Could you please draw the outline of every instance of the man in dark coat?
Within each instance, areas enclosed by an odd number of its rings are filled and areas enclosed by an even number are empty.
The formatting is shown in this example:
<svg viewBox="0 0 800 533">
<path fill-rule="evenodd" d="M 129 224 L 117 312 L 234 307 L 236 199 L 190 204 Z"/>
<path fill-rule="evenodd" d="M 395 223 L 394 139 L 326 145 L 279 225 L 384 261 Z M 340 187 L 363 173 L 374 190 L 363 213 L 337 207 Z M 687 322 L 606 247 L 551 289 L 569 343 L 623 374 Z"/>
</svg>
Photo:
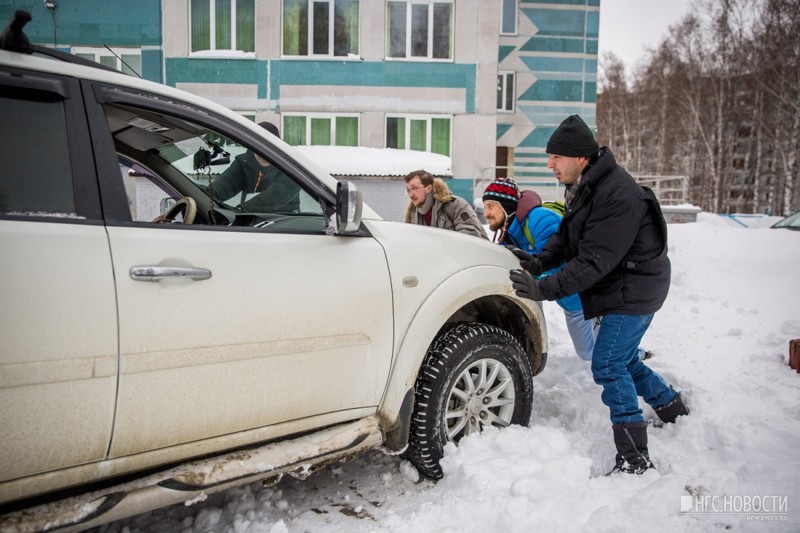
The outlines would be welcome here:
<svg viewBox="0 0 800 533">
<path fill-rule="evenodd" d="M 239 209 L 246 212 L 271 213 L 292 213 L 299 210 L 299 186 L 279 169 L 248 149 L 244 154 L 237 156 L 228 168 L 212 183 L 211 190 L 214 198 L 220 201 L 228 201 L 236 196 L 240 196 Z M 279 137 L 277 127 L 268 122 L 258 124 L 274 135 Z"/>
<path fill-rule="evenodd" d="M 641 473 L 652 467 L 647 448 L 647 427 L 637 396 L 642 396 L 664 422 L 674 422 L 677 417 L 689 413 L 681 398 L 664 380 L 637 357 L 637 348 L 655 313 L 664 303 L 670 285 L 670 264 L 667 255 L 666 225 L 655 197 L 648 194 L 615 160 L 609 148 L 599 148 L 590 129 L 578 115 L 565 119 L 552 135 L 547 145 L 548 166 L 565 186 L 566 211 L 557 233 L 552 236 L 542 252 L 536 256 L 516 251 L 526 272 L 514 269 L 509 276 L 518 295 L 536 300 L 554 300 L 577 292 L 582 302 L 586 320 L 599 317 L 600 324 L 592 356 L 592 371 L 595 382 L 603 386 L 602 401 L 609 407 L 615 444 L 617 448 L 616 464 L 612 472 Z M 563 263 L 567 264 L 551 276 L 540 279 L 531 277 Z"/>
</svg>

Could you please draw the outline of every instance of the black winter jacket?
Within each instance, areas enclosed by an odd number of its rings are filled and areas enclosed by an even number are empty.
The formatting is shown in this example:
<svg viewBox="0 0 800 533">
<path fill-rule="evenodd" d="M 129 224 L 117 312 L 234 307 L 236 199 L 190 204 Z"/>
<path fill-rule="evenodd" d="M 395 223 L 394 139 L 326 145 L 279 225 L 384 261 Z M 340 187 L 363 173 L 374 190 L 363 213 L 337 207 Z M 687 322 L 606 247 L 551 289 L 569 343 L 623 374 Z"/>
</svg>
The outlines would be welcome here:
<svg viewBox="0 0 800 533">
<path fill-rule="evenodd" d="M 227 169 L 212 182 L 212 191 L 215 199 L 225 202 L 240 194 L 241 199 L 239 204 L 244 211 L 251 212 L 272 212 L 291 213 L 299 210 L 299 186 L 291 179 L 273 165 L 263 166 L 257 161 L 253 153 L 249 150 L 243 154 L 238 155 Z M 255 195 L 246 201 L 247 195 Z"/>
<path fill-rule="evenodd" d="M 586 319 L 608 314 L 639 315 L 654 313 L 663 305 L 669 289 L 670 279 L 670 264 L 666 251 L 666 228 L 659 208 L 652 206 L 645 191 L 623 167 L 618 166 L 610 149 L 603 147 L 597 160 L 583 176 L 575 197 L 570 203 L 557 233 L 553 235 L 539 256 L 546 270 L 565 262 L 567 266 L 539 282 L 545 299 L 552 300 L 579 292 Z"/>
</svg>

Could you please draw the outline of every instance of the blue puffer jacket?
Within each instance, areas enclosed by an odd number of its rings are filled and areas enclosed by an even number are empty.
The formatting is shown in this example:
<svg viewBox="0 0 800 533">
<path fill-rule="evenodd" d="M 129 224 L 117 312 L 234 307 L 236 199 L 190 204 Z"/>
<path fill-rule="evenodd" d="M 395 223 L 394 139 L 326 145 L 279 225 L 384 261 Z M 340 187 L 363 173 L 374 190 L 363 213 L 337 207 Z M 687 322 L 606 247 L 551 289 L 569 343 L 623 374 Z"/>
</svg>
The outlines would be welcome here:
<svg viewBox="0 0 800 533">
<path fill-rule="evenodd" d="M 531 243 L 525 234 L 523 224 L 512 214 L 512 221 L 507 231 L 505 244 L 513 244 L 519 248 L 533 254 L 537 254 L 541 252 L 551 236 L 557 232 L 562 218 L 558 213 L 545 207 L 540 206 L 532 209 L 528 214 L 525 221 L 535 242 Z M 556 300 L 559 306 L 572 313 L 582 312 L 582 306 L 578 293 Z M 548 276 L 561 269 L 564 265 L 560 265 L 543 273 L 539 278 Z"/>
</svg>

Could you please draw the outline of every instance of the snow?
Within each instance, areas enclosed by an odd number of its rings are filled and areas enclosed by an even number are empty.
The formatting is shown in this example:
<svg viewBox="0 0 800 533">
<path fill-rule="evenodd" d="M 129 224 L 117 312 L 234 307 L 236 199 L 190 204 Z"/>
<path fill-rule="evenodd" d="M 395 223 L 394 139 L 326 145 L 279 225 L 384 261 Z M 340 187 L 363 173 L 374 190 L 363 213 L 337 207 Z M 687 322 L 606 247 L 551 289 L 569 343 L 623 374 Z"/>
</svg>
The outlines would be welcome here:
<svg viewBox="0 0 800 533">
<path fill-rule="evenodd" d="M 434 153 L 411 150 L 405 150 L 386 148 L 327 146 L 312 146 L 303 145 L 293 147 L 318 163 L 320 167 L 335 176 L 404 176 L 413 171 L 423 169 L 435 176 L 452 176 L 452 163 L 449 157 Z"/>
<path fill-rule="evenodd" d="M 545 305 L 551 344 L 549 362 L 543 373 L 535 378 L 535 401 L 531 426 L 489 431 L 463 439 L 458 447 L 449 445 L 442 463 L 446 477 L 435 483 L 420 476 L 411 464 L 401 458 L 373 451 L 351 461 L 327 467 L 303 481 L 287 478 L 272 487 L 254 483 L 209 496 L 206 501 L 163 509 L 104 526 L 99 531 L 127 533 L 168 531 L 256 533 L 333 532 L 382 532 L 675 531 L 800 531 L 800 375 L 788 366 L 788 341 L 800 337 L 800 232 L 744 226 L 725 217 L 700 213 L 697 223 L 670 225 L 671 291 L 664 308 L 658 312 L 642 344 L 656 353 L 648 363 L 682 392 L 693 413 L 672 425 L 649 428 L 650 452 L 658 470 L 639 476 L 603 476 L 613 465 L 614 450 L 607 410 L 600 401 L 600 388 L 592 382 L 588 364 L 573 354 L 561 311 L 554 305 Z M 680 512 L 687 497 L 689 502 L 707 501 L 707 510 L 742 512 Z M 756 502 L 773 513 L 751 512 Z M 651 408 L 645 407 L 645 417 L 655 418 Z M 755 223 L 760 227 L 778 218 Z"/>
</svg>

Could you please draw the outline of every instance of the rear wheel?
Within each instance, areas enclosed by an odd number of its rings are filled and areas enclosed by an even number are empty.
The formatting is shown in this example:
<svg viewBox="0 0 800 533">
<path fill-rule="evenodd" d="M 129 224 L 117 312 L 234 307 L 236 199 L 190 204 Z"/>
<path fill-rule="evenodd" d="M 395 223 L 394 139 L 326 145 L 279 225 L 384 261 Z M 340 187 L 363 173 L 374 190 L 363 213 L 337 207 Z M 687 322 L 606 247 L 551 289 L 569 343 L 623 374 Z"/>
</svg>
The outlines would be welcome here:
<svg viewBox="0 0 800 533">
<path fill-rule="evenodd" d="M 505 427 L 511 424 L 527 425 L 531 415 L 533 395 L 532 372 L 526 354 L 516 339 L 502 329 L 484 324 L 462 323 L 443 334 L 433 345 L 426 356 L 416 382 L 415 395 L 415 410 L 412 418 L 410 441 L 406 455 L 422 474 L 437 480 L 443 476 L 439 462 L 443 455 L 443 446 L 450 441 L 456 442 L 465 435 L 481 431 L 488 426 Z"/>
</svg>

